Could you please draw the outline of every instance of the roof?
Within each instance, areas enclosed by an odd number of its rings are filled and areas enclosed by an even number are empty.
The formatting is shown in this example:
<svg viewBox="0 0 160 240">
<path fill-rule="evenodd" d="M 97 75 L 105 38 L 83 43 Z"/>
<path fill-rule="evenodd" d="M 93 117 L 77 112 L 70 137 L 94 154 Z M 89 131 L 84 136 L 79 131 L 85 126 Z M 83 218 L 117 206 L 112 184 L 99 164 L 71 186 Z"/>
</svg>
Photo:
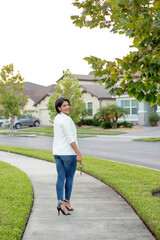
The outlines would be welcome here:
<svg viewBox="0 0 160 240">
<path fill-rule="evenodd" d="M 57 84 L 48 85 L 50 86 L 45 87 L 41 85 L 36 84 L 28 82 L 27 81 L 24 85 L 25 89 L 27 89 L 22 92 L 23 93 L 23 97 L 27 95 L 34 101 L 34 106 L 35 106 L 47 96 L 50 96 L 51 95 L 56 91 L 55 86 Z M 16 91 L 17 94 L 21 92 L 22 91 Z"/>
<path fill-rule="evenodd" d="M 75 75 L 79 81 L 86 81 L 97 82 L 103 78 L 107 76 L 108 75 L 104 75 L 100 78 L 96 77 L 98 78 L 96 78 L 92 75 L 76 74 L 71 74 L 71 78 L 75 78 Z M 138 71 L 136 74 L 135 72 L 134 78 L 140 78 L 140 74 Z M 58 82 L 63 79 L 64 75 L 62 75 L 61 78 L 60 78 L 55 82 Z M 124 75 L 120 75 L 119 77 L 122 78 L 125 76 L 125 72 L 124 71 Z"/>
<path fill-rule="evenodd" d="M 99 100 L 102 99 L 114 99 L 112 100 L 116 99 L 109 94 L 109 90 L 106 90 L 104 85 L 94 85 L 80 84 L 80 87 L 84 88 L 83 89 L 82 93 L 83 92 L 87 92 L 94 96 L 96 96 Z"/>
<path fill-rule="evenodd" d="M 100 78 L 96 78 L 92 75 L 88 75 L 78 74 L 71 74 L 71 78 L 75 78 L 75 75 L 79 81 L 96 81 L 96 82 L 100 80 Z M 63 79 L 64 75 L 62 77 L 57 80 L 57 82 L 58 82 Z"/>
<path fill-rule="evenodd" d="M 41 88 L 35 91 L 33 96 L 35 100 L 34 99 L 35 103 L 34 106 L 35 106 L 42 100 L 47 96 L 50 96 L 56 91 L 55 86 L 57 84 L 53 84 L 51 85 L 50 85 L 46 87 Z"/>
<path fill-rule="evenodd" d="M 44 86 L 37 84 L 29 82 L 25 82 L 24 86 L 26 90 L 33 90 L 31 91 L 39 89 L 40 88 L 44 87 Z"/>
</svg>

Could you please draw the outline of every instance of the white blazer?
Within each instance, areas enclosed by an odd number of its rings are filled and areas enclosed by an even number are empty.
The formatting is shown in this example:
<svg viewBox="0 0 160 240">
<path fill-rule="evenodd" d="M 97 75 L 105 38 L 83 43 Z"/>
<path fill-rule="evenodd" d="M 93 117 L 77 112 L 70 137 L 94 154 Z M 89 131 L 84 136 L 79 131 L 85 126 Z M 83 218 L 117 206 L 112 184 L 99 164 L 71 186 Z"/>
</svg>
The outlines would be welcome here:
<svg viewBox="0 0 160 240">
<path fill-rule="evenodd" d="M 70 117 L 63 113 L 60 113 L 55 117 L 54 122 L 54 130 L 53 149 L 53 155 L 76 155 L 76 154 L 70 145 L 72 142 L 76 142 L 76 143 L 78 147 L 77 138 L 77 132 L 76 127 L 73 121 Z"/>
</svg>

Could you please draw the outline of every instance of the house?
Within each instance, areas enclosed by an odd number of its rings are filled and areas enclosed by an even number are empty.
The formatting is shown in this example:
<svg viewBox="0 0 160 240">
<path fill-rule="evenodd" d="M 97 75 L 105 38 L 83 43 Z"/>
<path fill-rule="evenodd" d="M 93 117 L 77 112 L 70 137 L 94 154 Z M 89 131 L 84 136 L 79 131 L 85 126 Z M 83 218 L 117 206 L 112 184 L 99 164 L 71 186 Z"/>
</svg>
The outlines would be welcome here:
<svg viewBox="0 0 160 240">
<path fill-rule="evenodd" d="M 56 89 L 55 88 L 55 84 L 46 87 L 32 83 L 26 82 L 24 86 L 26 89 L 23 93 L 24 96 L 27 95 L 29 96 L 28 102 L 26 106 L 24 108 L 24 113 L 26 114 L 30 114 L 40 119 L 41 125 L 51 125 L 50 121 L 49 113 L 47 109 L 47 104 L 51 95 L 53 95 Z M 115 103 L 116 99 L 111 96 L 108 92 L 103 85 L 99 85 L 98 82 L 99 79 L 95 79 L 93 76 L 83 75 L 76 75 L 78 80 L 80 84 L 80 88 L 82 92 L 82 97 L 85 103 L 86 103 L 86 107 L 90 112 L 93 118 L 94 115 L 101 106 L 105 106 L 106 104 Z M 71 77 L 75 78 L 75 74 L 72 74 Z M 64 77 L 62 76 L 57 82 L 61 80 Z"/>
<path fill-rule="evenodd" d="M 108 104 L 117 103 L 117 105 L 121 106 L 126 109 L 130 113 L 126 117 L 126 121 L 132 122 L 135 124 L 144 125 L 148 125 L 148 115 L 152 110 L 156 111 L 160 116 L 160 106 L 154 106 L 150 107 L 150 103 L 147 103 L 143 101 L 141 102 L 136 101 L 135 98 L 131 98 L 126 94 L 120 96 L 115 98 L 109 94 L 109 90 L 106 90 L 104 85 L 98 82 L 100 78 L 94 78 L 93 76 L 76 74 L 70 74 L 73 79 L 76 75 L 79 82 L 81 91 L 82 91 L 82 95 L 83 99 L 86 104 L 86 107 L 90 112 L 93 118 L 94 115 L 101 106 L 105 106 Z M 29 96 L 28 102 L 24 109 L 24 113 L 31 114 L 34 116 L 39 118 L 41 122 L 41 125 L 51 125 L 49 115 L 47 108 L 47 104 L 51 95 L 53 95 L 55 91 L 55 84 L 46 87 L 37 84 L 26 82 L 25 85 L 26 90 L 23 92 L 24 96 L 27 95 Z M 63 77 L 63 76 L 57 80 L 57 84 Z M 123 122 L 123 118 L 118 120 Z M 136 79 L 139 76 L 135 76 Z"/>
<path fill-rule="evenodd" d="M 47 104 L 51 95 L 54 94 L 55 90 L 55 84 L 45 87 L 40 85 L 36 86 L 38 85 L 32 83 L 26 82 L 24 86 L 26 89 L 23 93 L 24 96 L 27 95 L 29 96 L 28 102 L 26 106 L 24 108 L 24 113 L 26 114 L 30 114 L 40 119 L 41 125 L 51 125 L 50 121 L 49 123 L 50 118 L 49 117 L 49 113 L 47 109 Z M 29 90 L 32 88 L 34 90 Z"/>
<path fill-rule="evenodd" d="M 117 95 L 116 100 L 117 105 L 118 105 L 124 108 L 128 111 L 128 113 L 130 114 L 126 115 L 126 121 L 132 122 L 132 123 L 140 125 L 149 125 L 148 119 L 148 115 L 153 111 L 157 111 L 158 113 L 158 109 L 157 105 L 150 107 L 150 103 L 149 102 L 141 101 L 143 102 L 136 101 L 134 97 L 131 98 L 127 93 L 123 95 L 122 94 L 119 98 Z M 134 79 L 138 79 L 140 77 L 139 74 L 140 73 L 136 73 L 134 77 Z M 123 121 L 122 117 L 119 121 Z M 160 114 L 160 107 L 159 109 L 159 116 Z M 121 76 L 122 78 L 125 76 Z"/>
<path fill-rule="evenodd" d="M 108 104 L 111 104 L 116 103 L 116 98 L 115 98 L 109 94 L 109 90 L 106 90 L 104 85 L 102 83 L 98 83 L 98 82 L 100 79 L 90 75 L 72 74 L 71 73 L 71 78 L 75 78 L 75 76 L 76 76 L 80 85 L 80 88 L 82 92 L 82 97 L 86 105 L 86 109 L 88 109 L 91 114 L 92 118 L 93 117 L 100 107 L 105 106 Z M 61 78 L 57 80 L 57 83 L 61 80 L 63 79 L 63 75 Z"/>
<path fill-rule="evenodd" d="M 77 77 L 77 78 L 79 82 L 79 84 L 96 85 L 98 84 L 99 78 L 95 78 L 94 76 L 90 75 L 75 74 L 71 74 L 71 78 L 73 78 Z M 57 82 L 57 83 L 61 80 L 62 80 L 64 76 L 60 76 L 62 77 L 58 79 Z"/>
<path fill-rule="evenodd" d="M 86 109 L 88 109 L 91 114 L 92 118 L 96 112 L 97 114 L 97 112 L 99 108 L 107 105 L 108 104 L 112 104 L 116 102 L 116 99 L 112 96 L 110 95 L 108 89 L 107 91 L 103 85 L 96 85 L 80 84 L 80 87 L 82 92 L 82 96 L 84 101 L 86 105 Z"/>
<path fill-rule="evenodd" d="M 136 125 L 149 125 L 148 119 L 148 115 L 154 110 L 155 111 L 157 111 L 157 106 L 155 105 L 151 107 L 150 108 L 150 103 L 142 101 L 143 102 L 136 101 L 135 98 L 131 98 L 126 94 L 116 97 L 116 101 L 117 105 L 121 106 L 122 107 L 126 110 L 127 110 L 129 114 L 126 115 L 125 120 L 134 123 Z M 118 120 L 121 121 L 122 121 L 125 119 L 122 118 Z"/>
</svg>

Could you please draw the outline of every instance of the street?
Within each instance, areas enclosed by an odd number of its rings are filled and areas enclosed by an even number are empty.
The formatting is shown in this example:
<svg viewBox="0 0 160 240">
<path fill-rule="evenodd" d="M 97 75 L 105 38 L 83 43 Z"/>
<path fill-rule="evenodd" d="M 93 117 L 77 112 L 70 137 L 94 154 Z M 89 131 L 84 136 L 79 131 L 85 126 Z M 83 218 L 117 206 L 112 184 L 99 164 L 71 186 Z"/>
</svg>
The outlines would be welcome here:
<svg viewBox="0 0 160 240">
<path fill-rule="evenodd" d="M 82 138 L 78 139 L 80 149 L 82 154 L 85 155 L 102 158 L 105 159 L 142 166 L 160 170 L 160 142 L 147 142 L 133 141 L 134 138 L 147 137 L 160 137 L 160 127 L 156 127 L 154 128 L 147 128 L 142 131 L 133 132 L 120 135 L 100 135 L 96 137 Z M 0 145 L 5 145 L 25 147 L 37 149 L 52 151 L 52 147 L 53 137 L 43 137 L 41 136 L 31 137 L 4 135 L 0 135 Z"/>
</svg>

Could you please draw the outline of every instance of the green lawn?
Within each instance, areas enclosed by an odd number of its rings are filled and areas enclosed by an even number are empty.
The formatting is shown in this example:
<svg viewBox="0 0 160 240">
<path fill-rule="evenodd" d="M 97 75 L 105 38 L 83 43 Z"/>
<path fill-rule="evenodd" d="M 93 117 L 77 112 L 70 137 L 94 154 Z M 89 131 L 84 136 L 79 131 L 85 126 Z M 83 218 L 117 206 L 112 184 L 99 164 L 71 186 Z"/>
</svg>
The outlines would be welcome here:
<svg viewBox="0 0 160 240">
<path fill-rule="evenodd" d="M 36 127 L 38 128 L 34 127 L 32 129 L 32 127 L 28 129 L 20 130 L 20 132 L 36 132 L 34 133 L 38 132 L 36 133 L 40 132 L 41 134 L 41 132 L 46 133 L 53 133 L 53 127 L 49 126 L 47 127 Z"/>
<path fill-rule="evenodd" d="M 80 134 L 88 134 L 103 135 L 115 135 L 124 134 L 124 132 L 115 130 L 116 129 L 112 130 L 106 130 L 102 128 L 94 127 L 90 127 L 82 128 L 84 127 L 81 127 L 77 128 L 77 133 Z"/>
<path fill-rule="evenodd" d="M 78 127 L 77 130 L 77 134 L 78 138 L 91 137 L 98 135 L 115 135 L 124 134 L 124 132 L 115 130 L 105 130 L 101 128 L 95 127 Z M 54 136 L 54 132 L 52 127 L 50 126 L 46 127 L 44 127 L 32 128 L 19 130 L 16 132 L 14 132 L 15 135 L 20 134 L 35 134 L 41 136 L 48 136 L 52 137 Z M 7 135 L 12 133 L 8 131 L 5 132 L 0 132 L 0 134 Z"/>
<path fill-rule="evenodd" d="M 144 141 L 155 142 L 160 141 L 160 137 L 152 137 L 148 138 L 142 138 L 134 139 L 134 141 Z"/>
<path fill-rule="evenodd" d="M 114 131 L 109 130 L 105 130 L 101 128 L 95 127 L 78 127 L 77 130 L 78 135 L 83 134 L 100 135 L 113 135 L 122 134 L 125 132 L 120 131 L 112 130 Z M 51 133 L 52 135 L 53 131 L 53 129 L 50 125 L 49 127 L 46 127 L 32 128 L 24 130 L 20 130 L 22 133 L 22 131 L 25 132 L 32 132 L 37 133 L 35 132 Z"/>
<path fill-rule="evenodd" d="M 140 217 L 154 234 L 156 238 L 160 240 L 160 216 L 159 212 L 160 206 L 160 199 L 157 197 L 155 197 L 151 194 L 156 191 L 160 191 L 160 171 L 153 170 L 145 168 L 134 166 L 128 164 L 112 162 L 110 161 L 92 157 L 83 156 L 83 171 L 93 176 L 102 181 L 118 192 L 122 197 L 126 199 L 129 203 L 135 210 Z M 0 150 L 12 152 L 46 160 L 49 161 L 54 162 L 52 152 L 25 148 L 6 146 L 0 145 Z"/>
<path fill-rule="evenodd" d="M 33 195 L 33 190 L 30 182 L 26 174 L 18 169 L 6 163 L 0 161 L 0 239 L 9 240 L 20 240 L 22 236 L 27 221 L 29 217 L 32 205 Z"/>
</svg>

